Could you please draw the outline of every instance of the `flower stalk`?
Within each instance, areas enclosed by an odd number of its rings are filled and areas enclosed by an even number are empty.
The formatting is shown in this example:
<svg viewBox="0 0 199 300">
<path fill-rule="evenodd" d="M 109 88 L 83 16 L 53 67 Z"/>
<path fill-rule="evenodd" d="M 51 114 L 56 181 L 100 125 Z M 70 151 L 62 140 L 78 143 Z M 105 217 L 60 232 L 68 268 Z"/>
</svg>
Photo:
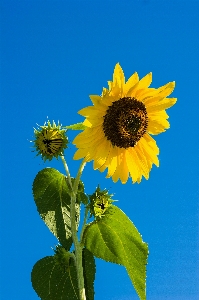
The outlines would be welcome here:
<svg viewBox="0 0 199 300">
<path fill-rule="evenodd" d="M 82 263 L 82 247 L 79 241 L 78 240 L 76 226 L 75 214 L 76 214 L 75 208 L 76 200 L 76 196 L 81 175 L 83 171 L 85 164 L 84 160 L 81 164 L 74 182 L 74 184 L 72 184 L 72 183 L 68 167 L 64 157 L 62 155 L 61 157 L 62 161 L 66 172 L 71 189 L 71 200 L 70 209 L 71 229 L 72 237 L 74 245 L 75 251 L 75 260 L 77 273 L 78 283 L 79 292 L 80 300 L 86 300 L 86 298 L 84 284 L 83 268 Z"/>
</svg>

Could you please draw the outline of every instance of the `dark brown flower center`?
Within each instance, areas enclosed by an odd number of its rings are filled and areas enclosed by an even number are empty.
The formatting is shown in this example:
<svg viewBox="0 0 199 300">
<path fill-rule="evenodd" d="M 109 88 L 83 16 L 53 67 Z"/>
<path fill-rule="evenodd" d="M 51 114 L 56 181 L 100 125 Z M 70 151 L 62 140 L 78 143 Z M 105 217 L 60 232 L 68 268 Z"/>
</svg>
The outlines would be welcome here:
<svg viewBox="0 0 199 300">
<path fill-rule="evenodd" d="M 106 138 L 111 141 L 112 145 L 117 147 L 124 148 L 134 147 L 136 144 L 146 132 L 148 123 L 148 118 L 146 109 L 144 104 L 140 101 L 134 98 L 128 97 L 124 97 L 112 103 L 108 108 L 104 117 L 103 128 Z"/>
</svg>

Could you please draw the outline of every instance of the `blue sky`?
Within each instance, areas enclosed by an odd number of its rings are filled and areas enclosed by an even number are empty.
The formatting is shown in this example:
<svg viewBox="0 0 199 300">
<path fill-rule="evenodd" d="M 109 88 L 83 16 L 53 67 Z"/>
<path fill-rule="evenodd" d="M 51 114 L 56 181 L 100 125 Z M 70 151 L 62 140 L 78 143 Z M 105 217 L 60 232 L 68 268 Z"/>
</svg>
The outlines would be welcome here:
<svg viewBox="0 0 199 300">
<path fill-rule="evenodd" d="M 64 172 L 61 162 L 45 163 L 33 153 L 29 140 L 33 139 L 33 128 L 37 123 L 41 125 L 48 119 L 59 121 L 65 126 L 84 120 L 76 111 L 91 104 L 88 94 L 101 94 L 102 86 L 107 87 L 107 80 L 111 80 L 115 63 L 120 62 L 127 78 L 136 70 L 141 77 L 152 71 L 153 75 L 152 87 L 158 87 L 170 81 L 176 80 L 176 89 L 172 95 L 179 98 L 177 104 L 168 110 L 171 127 L 167 132 L 155 137 L 160 150 L 160 168 L 153 167 L 148 181 L 144 180 L 139 184 L 132 184 L 130 179 L 125 186 L 120 183 L 114 184 L 111 179 L 105 179 L 105 174 L 93 170 L 91 163 L 87 165 L 82 177 L 88 194 L 93 192 L 98 183 L 115 195 L 115 199 L 119 200 L 118 205 L 129 217 L 141 233 L 144 241 L 148 243 L 150 252 L 147 269 L 147 300 L 199 300 L 199 195 L 198 153 L 199 147 L 198 132 L 198 108 L 199 90 L 198 86 L 199 54 L 198 30 L 199 26 L 199 1 L 163 1 L 159 0 L 121 1 L 18 1 L 2 0 L 0 4 L 1 8 L 1 58 L 0 82 L 1 104 L 1 149 L 1 199 L 0 218 L 1 232 L 0 299 L 5 300 L 15 299 L 34 300 L 39 299 L 31 286 L 30 273 L 36 261 L 45 256 L 53 254 L 52 248 L 58 243 L 39 217 L 31 192 L 32 183 L 38 171 L 48 166 L 54 167 Z M 95 286 L 96 300 L 133 300 L 139 299 L 123 267 L 97 260 L 97 270 Z M 71 143 L 66 154 L 71 173 L 75 176 L 79 163 L 72 160 L 75 148 Z M 70 142 L 74 139 L 75 133 L 69 133 Z"/>
</svg>

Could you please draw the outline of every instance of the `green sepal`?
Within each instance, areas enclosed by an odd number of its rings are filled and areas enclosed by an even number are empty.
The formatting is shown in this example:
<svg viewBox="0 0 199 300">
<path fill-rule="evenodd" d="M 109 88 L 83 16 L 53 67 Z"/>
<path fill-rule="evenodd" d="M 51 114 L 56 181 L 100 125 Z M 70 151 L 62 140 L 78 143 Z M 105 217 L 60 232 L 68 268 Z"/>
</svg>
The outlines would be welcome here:
<svg viewBox="0 0 199 300">
<path fill-rule="evenodd" d="M 72 125 L 66 126 L 62 126 L 62 128 L 64 128 L 74 130 L 83 130 L 87 128 L 82 122 L 81 123 L 77 123 Z"/>
<path fill-rule="evenodd" d="M 58 171 L 52 168 L 45 168 L 37 174 L 34 180 L 33 185 L 33 194 L 37 209 L 41 217 L 52 233 L 57 237 L 59 241 L 66 249 L 70 249 L 72 243 L 71 234 L 70 207 L 70 192 L 68 187 L 66 183 L 66 177 Z M 79 204 L 76 204 L 76 223 L 78 227 L 80 208 Z"/>
<path fill-rule="evenodd" d="M 48 256 L 43 258 L 36 263 L 33 268 L 31 273 L 31 277 L 32 285 L 38 296 L 43 300 L 79 300 L 78 282 L 77 277 L 76 268 L 73 259 L 68 260 L 68 264 L 66 263 L 63 264 L 61 261 L 60 265 L 55 257 L 56 253 L 55 256 Z"/>
<path fill-rule="evenodd" d="M 82 261 L 84 278 L 84 282 L 86 295 L 86 299 L 89 300 L 94 300 L 94 284 L 96 269 L 94 256 L 93 255 L 88 249 L 84 248 L 82 254 Z"/>
<path fill-rule="evenodd" d="M 93 255 L 106 261 L 123 265 L 126 269 L 135 289 L 141 300 L 146 300 L 146 268 L 148 253 L 148 248 L 147 244 L 143 242 L 140 234 L 129 218 L 116 206 L 112 205 L 108 210 L 103 218 L 88 225 L 85 229 L 82 240 L 84 245 Z"/>
</svg>

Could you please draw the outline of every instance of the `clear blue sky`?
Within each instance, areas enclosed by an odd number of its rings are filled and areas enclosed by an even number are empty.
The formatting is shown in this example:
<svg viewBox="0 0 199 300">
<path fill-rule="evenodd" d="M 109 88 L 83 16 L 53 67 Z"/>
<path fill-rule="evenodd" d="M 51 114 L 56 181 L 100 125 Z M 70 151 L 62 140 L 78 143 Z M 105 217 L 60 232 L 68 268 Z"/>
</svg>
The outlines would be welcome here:
<svg viewBox="0 0 199 300">
<path fill-rule="evenodd" d="M 171 128 L 166 132 L 156 137 L 160 152 L 160 168 L 153 167 L 149 180 L 132 185 L 130 179 L 125 186 L 120 183 L 114 184 L 111 179 L 105 179 L 105 174 L 92 170 L 92 164 L 87 165 L 82 178 L 85 184 L 87 193 L 92 193 L 98 184 L 114 193 L 120 208 L 126 213 L 142 234 L 144 241 L 148 243 L 150 252 L 147 269 L 147 300 L 199 300 L 199 175 L 198 103 L 199 95 L 199 1 L 163 1 L 159 0 L 109 1 L 19 1 L 1 0 L 1 72 L 0 76 L 1 90 L 1 149 L 1 194 L 0 219 L 1 231 L 0 300 L 34 300 L 39 299 L 31 286 L 30 273 L 35 262 L 45 256 L 53 254 L 52 248 L 58 243 L 39 217 L 31 192 L 32 183 L 38 171 L 48 166 L 55 167 L 64 172 L 61 162 L 45 163 L 32 152 L 30 141 L 33 137 L 33 128 L 37 123 L 41 125 L 49 118 L 67 125 L 82 121 L 82 117 L 77 114 L 78 110 L 91 104 L 88 94 L 100 94 L 103 86 L 107 87 L 107 80 L 111 80 L 114 66 L 119 61 L 127 78 L 136 70 L 141 77 L 149 72 L 153 72 L 153 87 L 158 87 L 170 81 L 176 80 L 176 88 L 172 96 L 179 98 L 177 104 L 169 110 Z M 96 260 L 97 268 L 95 287 L 97 300 L 133 300 L 139 299 L 123 267 Z M 75 176 L 79 163 L 71 161 L 76 147 L 71 144 L 66 155 L 72 175 Z M 71 142 L 75 133 L 70 133 L 69 137 Z"/>
</svg>

